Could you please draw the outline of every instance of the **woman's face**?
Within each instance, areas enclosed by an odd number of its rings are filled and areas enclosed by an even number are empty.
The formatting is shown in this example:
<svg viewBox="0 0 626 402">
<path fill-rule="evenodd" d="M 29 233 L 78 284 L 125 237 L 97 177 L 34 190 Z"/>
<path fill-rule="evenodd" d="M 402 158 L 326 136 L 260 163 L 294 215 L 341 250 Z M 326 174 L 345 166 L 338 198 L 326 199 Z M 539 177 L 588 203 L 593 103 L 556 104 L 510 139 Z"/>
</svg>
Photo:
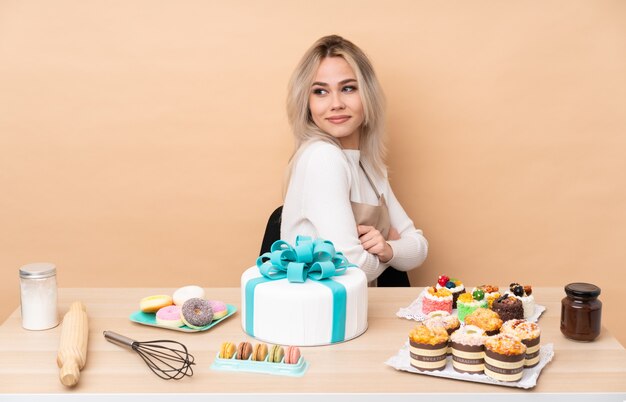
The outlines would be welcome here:
<svg viewBox="0 0 626 402">
<path fill-rule="evenodd" d="M 364 120 L 364 114 L 363 107 L 359 93 L 357 80 L 353 70 L 343 57 L 327 57 L 322 60 L 314 78 L 309 97 L 309 108 L 314 123 L 325 132 L 338 139 L 344 149 L 359 149 L 360 128 Z"/>
</svg>

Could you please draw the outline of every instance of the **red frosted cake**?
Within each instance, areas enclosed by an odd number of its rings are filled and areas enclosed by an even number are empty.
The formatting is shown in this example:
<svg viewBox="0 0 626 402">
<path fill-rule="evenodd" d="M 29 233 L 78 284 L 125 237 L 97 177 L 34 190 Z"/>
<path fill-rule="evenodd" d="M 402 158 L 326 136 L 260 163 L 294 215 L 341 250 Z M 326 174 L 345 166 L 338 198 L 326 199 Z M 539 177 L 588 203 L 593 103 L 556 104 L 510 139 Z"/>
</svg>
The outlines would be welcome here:
<svg viewBox="0 0 626 402">
<path fill-rule="evenodd" d="M 444 311 L 450 313 L 452 312 L 453 297 L 450 291 L 446 288 L 427 287 L 422 294 L 422 312 L 425 314 L 435 311 Z"/>
</svg>

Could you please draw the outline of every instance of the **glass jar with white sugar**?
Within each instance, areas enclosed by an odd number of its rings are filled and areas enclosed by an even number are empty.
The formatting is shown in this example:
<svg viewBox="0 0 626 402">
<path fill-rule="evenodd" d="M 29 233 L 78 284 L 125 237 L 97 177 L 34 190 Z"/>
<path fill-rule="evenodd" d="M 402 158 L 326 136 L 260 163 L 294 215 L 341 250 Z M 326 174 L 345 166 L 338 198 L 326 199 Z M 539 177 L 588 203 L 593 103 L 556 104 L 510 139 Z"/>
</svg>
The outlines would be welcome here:
<svg viewBox="0 0 626 402">
<path fill-rule="evenodd" d="M 20 267 L 20 286 L 22 326 L 28 330 L 43 330 L 55 327 L 59 324 L 57 309 L 57 296 L 56 265 L 49 263 L 32 263 Z"/>
</svg>

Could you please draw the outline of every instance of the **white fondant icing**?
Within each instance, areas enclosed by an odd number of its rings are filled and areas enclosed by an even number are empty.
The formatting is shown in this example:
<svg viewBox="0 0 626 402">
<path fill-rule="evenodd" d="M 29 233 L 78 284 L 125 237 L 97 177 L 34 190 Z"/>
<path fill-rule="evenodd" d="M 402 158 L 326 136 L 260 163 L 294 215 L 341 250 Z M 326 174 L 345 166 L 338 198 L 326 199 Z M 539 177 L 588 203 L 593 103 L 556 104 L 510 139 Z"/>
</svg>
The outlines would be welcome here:
<svg viewBox="0 0 626 402">
<path fill-rule="evenodd" d="M 513 296 L 521 301 L 522 301 L 524 318 L 527 319 L 531 317 L 534 313 L 535 307 L 535 302 L 534 297 L 532 294 L 529 296 L 520 297 L 515 295 Z"/>
<path fill-rule="evenodd" d="M 307 280 L 303 283 L 290 283 L 285 279 L 259 283 L 254 290 L 254 337 L 263 341 L 276 344 L 306 346 L 331 344 L 332 320 L 332 292 L 328 287 L 313 280 Z M 347 298 L 345 332 L 345 341 L 357 337 L 367 329 L 367 282 L 365 274 L 359 268 L 349 268 L 344 275 L 332 277 L 333 281 L 341 283 L 346 289 Z M 242 328 L 246 331 L 246 295 L 245 288 L 248 281 L 261 276 L 258 268 L 254 265 L 243 273 L 241 279 L 241 310 Z"/>
<path fill-rule="evenodd" d="M 453 288 L 446 288 L 453 293 L 455 293 L 463 291 L 465 289 L 464 284 L 460 284 Z M 444 286 L 439 285 L 441 284 L 436 284 L 436 288 L 439 289 L 444 288 Z"/>
</svg>

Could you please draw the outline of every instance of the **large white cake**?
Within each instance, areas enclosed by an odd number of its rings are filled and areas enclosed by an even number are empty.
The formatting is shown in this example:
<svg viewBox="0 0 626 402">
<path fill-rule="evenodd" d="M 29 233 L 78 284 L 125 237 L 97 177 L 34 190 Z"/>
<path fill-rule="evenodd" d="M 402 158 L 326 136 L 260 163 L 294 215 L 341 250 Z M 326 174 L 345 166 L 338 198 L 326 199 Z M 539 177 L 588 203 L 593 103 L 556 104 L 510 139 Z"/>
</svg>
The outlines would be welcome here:
<svg viewBox="0 0 626 402">
<path fill-rule="evenodd" d="M 350 340 L 364 333 L 367 328 L 367 316 L 368 304 L 366 275 L 358 268 L 347 269 L 344 274 L 320 281 L 308 279 L 301 283 L 290 282 L 286 279 L 270 280 L 263 277 L 256 265 L 242 273 L 241 282 L 242 301 L 241 306 L 242 327 L 246 333 L 262 341 L 274 344 L 305 346 L 323 345 Z M 333 292 L 332 288 L 338 288 L 340 292 Z"/>
</svg>

